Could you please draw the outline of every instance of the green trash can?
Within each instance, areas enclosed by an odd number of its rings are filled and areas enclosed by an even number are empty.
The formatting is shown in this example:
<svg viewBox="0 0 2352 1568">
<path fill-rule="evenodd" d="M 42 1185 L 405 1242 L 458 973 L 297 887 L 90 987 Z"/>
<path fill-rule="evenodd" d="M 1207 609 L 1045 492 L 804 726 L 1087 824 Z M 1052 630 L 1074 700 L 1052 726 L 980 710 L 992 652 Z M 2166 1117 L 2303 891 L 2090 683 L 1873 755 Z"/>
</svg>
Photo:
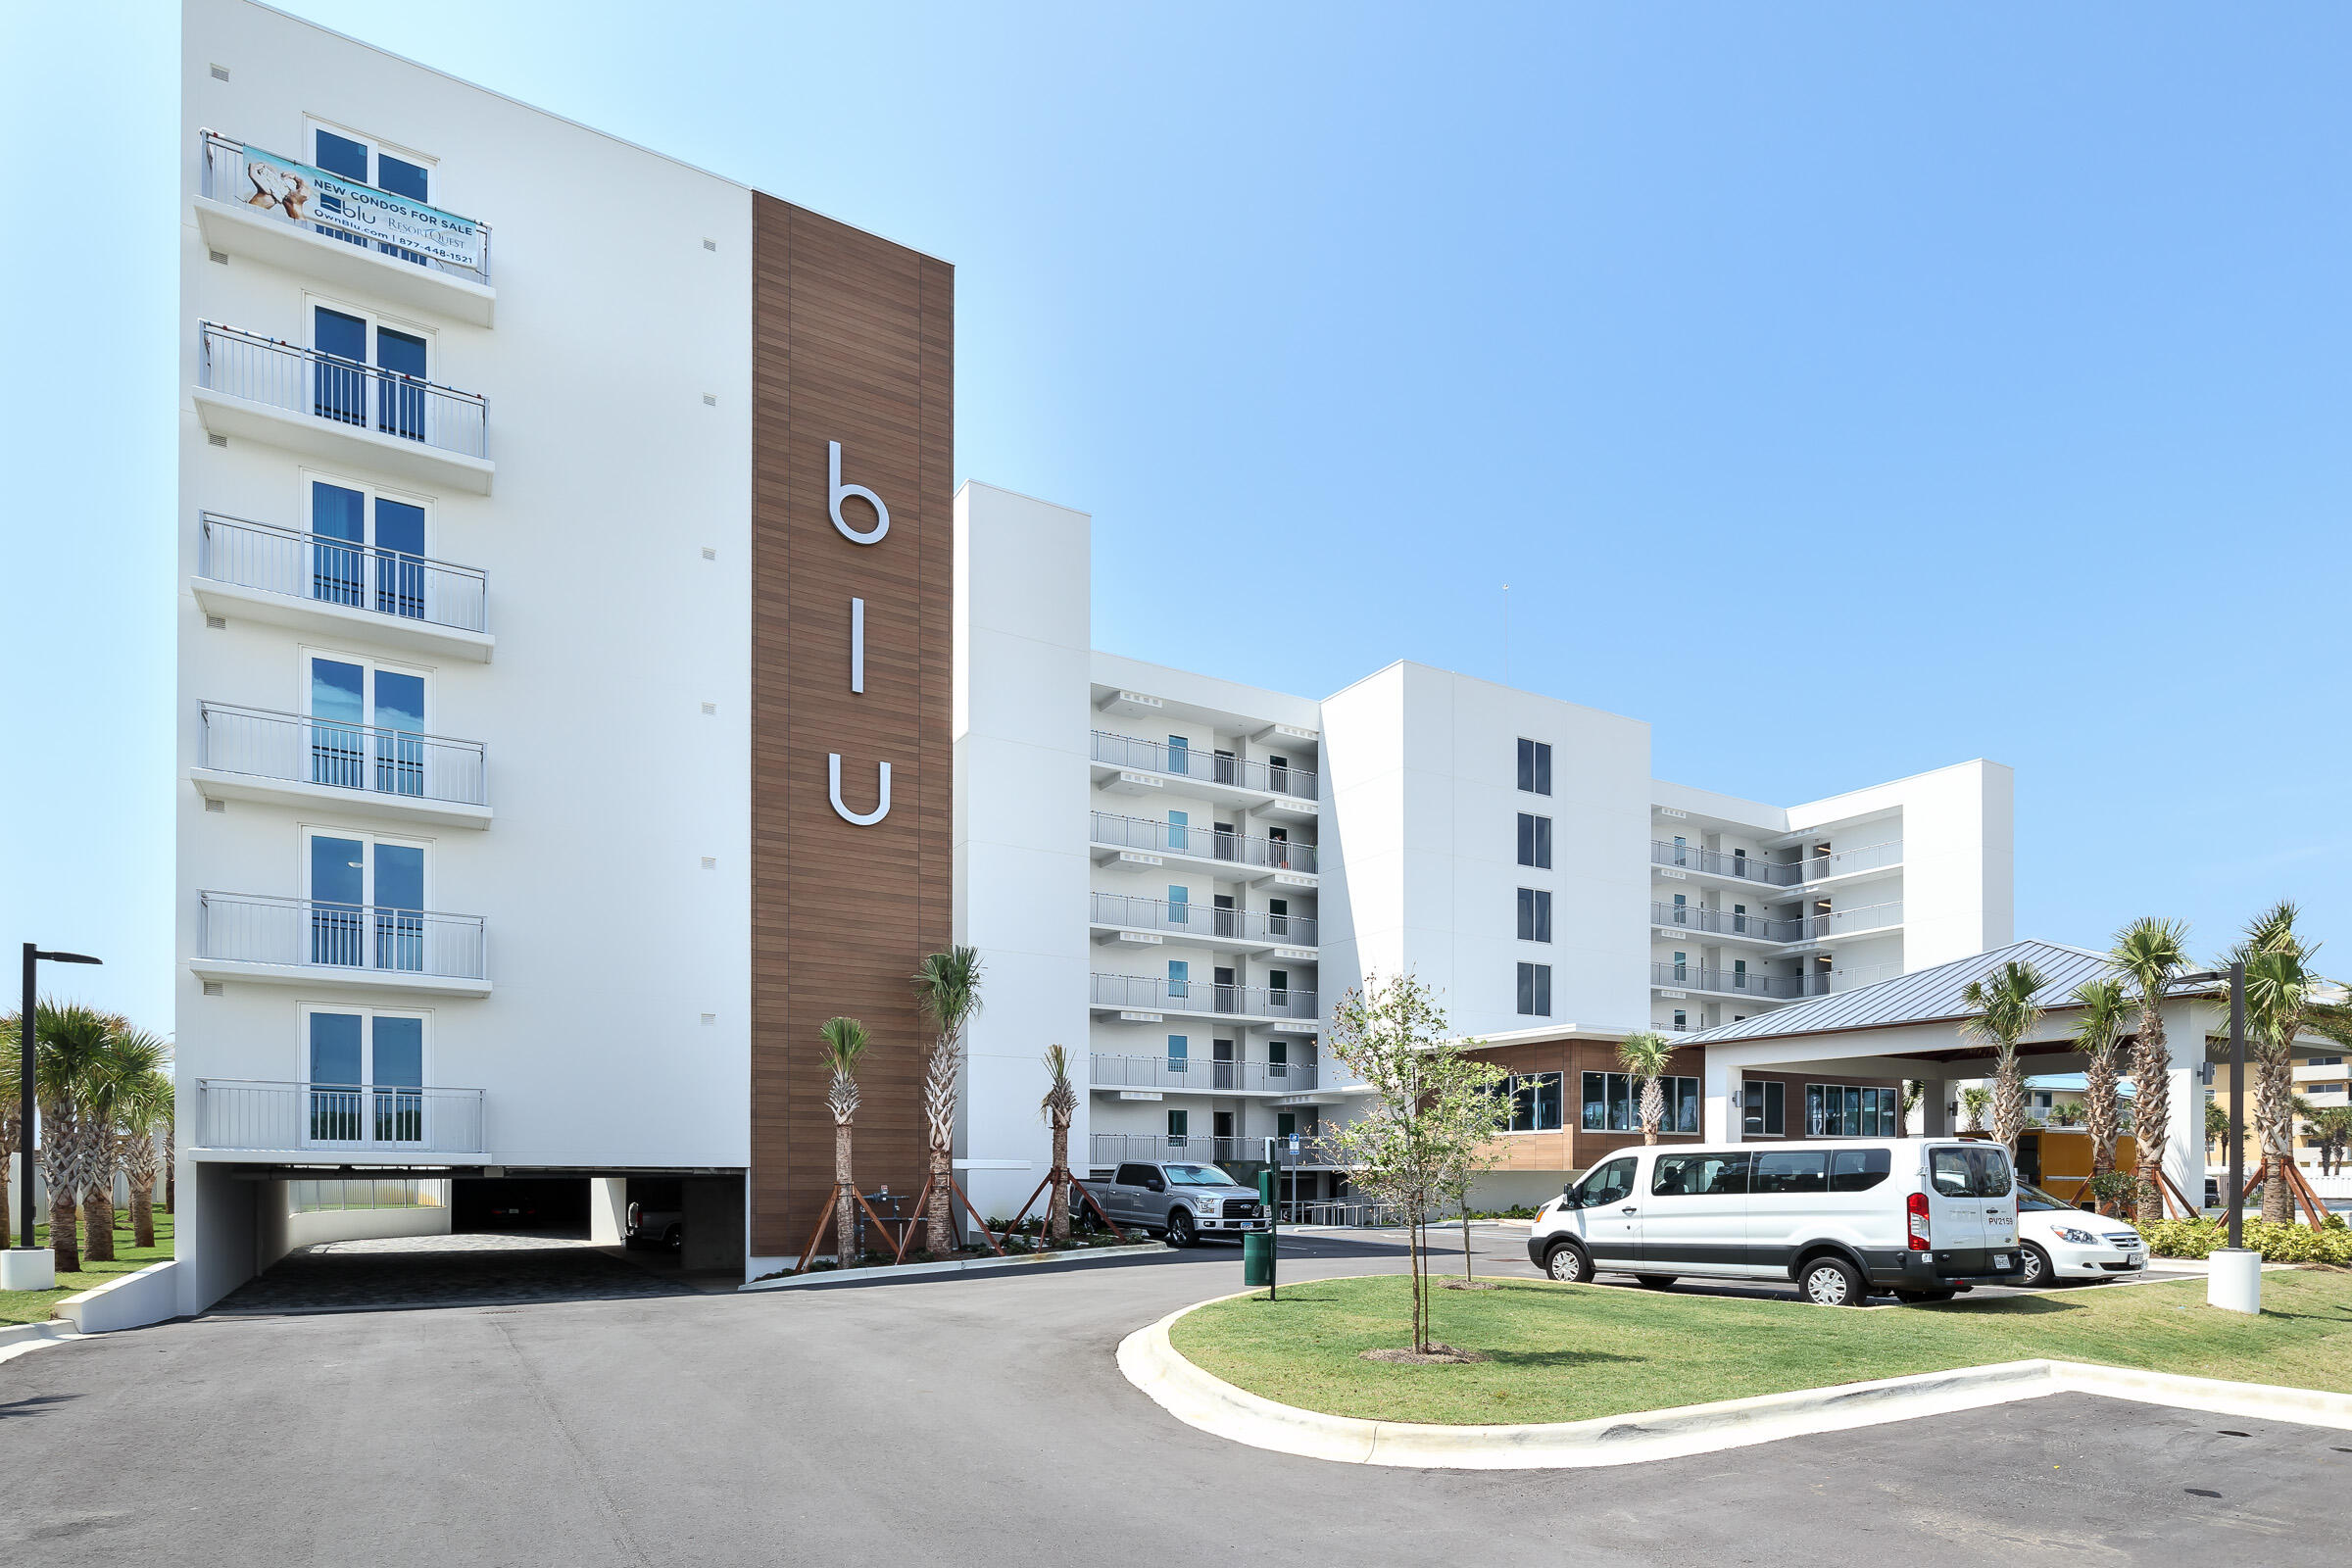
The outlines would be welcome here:
<svg viewBox="0 0 2352 1568">
<path fill-rule="evenodd" d="M 1274 1281 L 1274 1250 L 1272 1233 L 1265 1231 L 1250 1231 L 1243 1234 L 1244 1284 L 1247 1289 L 1271 1286 Z"/>
</svg>

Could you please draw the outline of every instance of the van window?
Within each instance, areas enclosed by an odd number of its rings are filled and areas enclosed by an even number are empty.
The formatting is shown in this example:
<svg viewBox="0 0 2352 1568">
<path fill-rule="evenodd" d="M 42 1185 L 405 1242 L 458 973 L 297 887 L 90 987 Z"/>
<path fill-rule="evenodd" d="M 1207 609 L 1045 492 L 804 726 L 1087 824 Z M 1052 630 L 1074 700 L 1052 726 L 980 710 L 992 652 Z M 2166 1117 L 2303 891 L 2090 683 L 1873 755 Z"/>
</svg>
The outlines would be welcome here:
<svg viewBox="0 0 2352 1568">
<path fill-rule="evenodd" d="M 1757 1195 L 1793 1194 L 1818 1194 L 1827 1190 L 1828 1151 L 1760 1152 L 1755 1156 L 1752 1192 Z"/>
<path fill-rule="evenodd" d="M 1657 1157 L 1650 1188 L 1653 1196 L 1713 1196 L 1745 1194 L 1748 1190 L 1749 1155 L 1745 1152 L 1668 1153 Z"/>
<path fill-rule="evenodd" d="M 2008 1196 L 2011 1189 L 2011 1172 L 2006 1151 L 1994 1146 L 1978 1146 L 1937 1148 L 1931 1151 L 1931 1177 L 1939 1196 L 1960 1198 L 1994 1198 Z"/>
<path fill-rule="evenodd" d="M 1611 1159 L 1594 1168 L 1576 1187 L 1572 1201 L 1573 1207 L 1586 1208 L 1617 1201 L 1631 1195 L 1636 1159 L 1629 1155 Z"/>
<path fill-rule="evenodd" d="M 1889 1151 L 1882 1148 L 1835 1151 L 1832 1155 L 1830 1186 L 1831 1192 L 1856 1192 L 1869 1190 L 1884 1181 L 1890 1172 Z"/>
</svg>

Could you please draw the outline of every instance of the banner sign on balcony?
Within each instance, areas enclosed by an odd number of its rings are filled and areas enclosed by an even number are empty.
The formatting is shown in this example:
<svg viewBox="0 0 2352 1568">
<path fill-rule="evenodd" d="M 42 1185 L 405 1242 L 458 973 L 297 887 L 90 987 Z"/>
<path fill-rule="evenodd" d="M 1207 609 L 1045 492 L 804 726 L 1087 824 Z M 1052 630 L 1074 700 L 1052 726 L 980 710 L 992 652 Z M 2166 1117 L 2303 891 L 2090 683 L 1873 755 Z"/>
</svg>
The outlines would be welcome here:
<svg viewBox="0 0 2352 1568">
<path fill-rule="evenodd" d="M 455 266 L 479 270 L 483 264 L 483 235 L 473 220 L 249 147 L 243 150 L 247 187 L 230 198 L 252 206 L 273 209 L 297 223 L 321 223 Z"/>
</svg>

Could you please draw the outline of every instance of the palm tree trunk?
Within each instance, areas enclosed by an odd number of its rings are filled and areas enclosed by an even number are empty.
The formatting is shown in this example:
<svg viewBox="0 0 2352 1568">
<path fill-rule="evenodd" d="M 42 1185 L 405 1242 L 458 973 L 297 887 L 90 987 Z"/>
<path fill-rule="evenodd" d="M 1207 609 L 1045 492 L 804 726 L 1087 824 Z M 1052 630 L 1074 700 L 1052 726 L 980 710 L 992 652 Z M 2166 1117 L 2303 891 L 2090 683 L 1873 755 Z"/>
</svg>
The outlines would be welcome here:
<svg viewBox="0 0 2352 1568">
<path fill-rule="evenodd" d="M 153 1249 L 156 1245 L 153 1213 L 154 1179 L 151 1173 L 142 1181 L 134 1183 L 131 1195 L 131 1214 L 134 1248 Z"/>
<path fill-rule="evenodd" d="M 2014 1154 L 2027 1119 L 2027 1097 L 2021 1061 L 2013 1046 L 2002 1051 L 1997 1063 L 1994 1087 L 1994 1104 L 1995 1138 Z"/>
<path fill-rule="evenodd" d="M 50 1239 L 54 1269 L 60 1275 L 79 1271 L 82 1261 L 76 1239 L 76 1214 L 73 1191 L 69 1184 L 57 1184 L 51 1192 Z"/>
<path fill-rule="evenodd" d="M 2256 1121 L 2262 1156 L 2270 1171 L 2262 1186 L 2262 1218 L 2269 1223 L 2292 1225 L 2295 1215 L 2295 1194 L 2287 1174 L 2293 1162 L 2292 1058 L 2283 1061 L 2264 1060 L 2257 1064 Z"/>
<path fill-rule="evenodd" d="M 1071 1221 L 1068 1159 L 1069 1121 L 1056 1115 L 1052 1131 L 1053 1188 L 1049 1202 L 1048 1233 L 1055 1244 L 1066 1244 L 1070 1239 Z"/>
<path fill-rule="evenodd" d="M 955 1242 L 951 1227 L 950 1185 L 952 1174 L 952 1152 L 948 1149 L 934 1146 L 930 1152 L 931 1196 L 929 1200 L 926 1232 L 926 1246 L 935 1258 L 946 1258 L 955 1251 Z"/>
<path fill-rule="evenodd" d="M 94 1180 L 83 1190 L 81 1206 L 84 1225 L 83 1251 L 86 1262 L 116 1262 L 114 1240 L 114 1207 L 112 1194 L 111 1170 L 103 1179 Z"/>
<path fill-rule="evenodd" d="M 12 1228 L 16 1222 L 15 1207 L 10 1201 L 7 1159 L 9 1152 L 0 1152 L 0 1246 L 8 1245 L 14 1233 Z M 31 1247 L 31 1237 L 23 1237 L 20 1246 Z"/>
<path fill-rule="evenodd" d="M 862 1260 L 856 1244 L 856 1213 L 852 1159 L 852 1126 L 846 1123 L 836 1125 L 835 1155 L 837 1192 L 835 1209 L 836 1250 L 838 1266 L 845 1269 L 857 1266 Z"/>
<path fill-rule="evenodd" d="M 2164 1217 L 2165 1207 L 2161 1178 L 2171 1117 L 2169 1073 L 2170 1065 L 2160 1005 L 2143 1005 L 2133 1057 L 2135 1160 L 2137 1177 L 2136 1219 L 2141 1224 L 2160 1223 Z"/>
<path fill-rule="evenodd" d="M 1657 1144 L 1665 1107 L 1662 1081 L 1654 1076 L 1645 1079 L 1641 1101 L 1641 1114 L 1644 1145 Z"/>
<path fill-rule="evenodd" d="M 2088 1059 L 2085 1074 L 2085 1117 L 2092 1152 L 2091 1174 L 2094 1179 L 2114 1169 L 2118 1124 L 2119 1100 L 2114 1062 L 2110 1054 L 2100 1054 Z"/>
</svg>

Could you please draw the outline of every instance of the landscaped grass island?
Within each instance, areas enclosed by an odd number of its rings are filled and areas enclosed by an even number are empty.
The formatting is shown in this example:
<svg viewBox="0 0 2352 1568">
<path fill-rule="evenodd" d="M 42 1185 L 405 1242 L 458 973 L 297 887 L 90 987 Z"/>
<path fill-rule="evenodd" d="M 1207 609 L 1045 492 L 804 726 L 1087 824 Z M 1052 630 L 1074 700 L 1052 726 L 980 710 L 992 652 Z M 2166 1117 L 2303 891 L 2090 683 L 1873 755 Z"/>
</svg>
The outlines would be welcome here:
<svg viewBox="0 0 2352 1568">
<path fill-rule="evenodd" d="M 1407 1342 L 1407 1281 L 1398 1275 L 1284 1285 L 1270 1303 L 1262 1292 L 1198 1308 L 1171 1325 L 1173 1348 L 1204 1371 L 1267 1399 L 1325 1413 L 1372 1420 L 1469 1425 L 1561 1422 L 2007 1361 L 2048 1358 L 2352 1394 L 2352 1273 L 2302 1270 L 2265 1274 L 2260 1318 L 2208 1308 L 2202 1279 L 1871 1311 L 1513 1279 L 1489 1292 L 1437 1292 L 1435 1338 L 1488 1357 L 1472 1364 L 1421 1365 L 1367 1361 L 1359 1352 Z"/>
<path fill-rule="evenodd" d="M 120 1223 L 115 1233 L 117 1261 L 91 1264 L 85 1260 L 82 1270 L 59 1275 L 57 1289 L 34 1292 L 0 1292 L 0 1327 L 43 1322 L 55 1315 L 56 1304 L 68 1297 L 103 1285 L 173 1256 L 173 1216 L 160 1209 L 153 1215 L 157 1246 L 147 1250 L 131 1246 L 132 1235 L 126 1210 L 119 1213 Z M 36 1245 L 47 1245 L 48 1228 L 45 1223 L 35 1228 Z"/>
</svg>

